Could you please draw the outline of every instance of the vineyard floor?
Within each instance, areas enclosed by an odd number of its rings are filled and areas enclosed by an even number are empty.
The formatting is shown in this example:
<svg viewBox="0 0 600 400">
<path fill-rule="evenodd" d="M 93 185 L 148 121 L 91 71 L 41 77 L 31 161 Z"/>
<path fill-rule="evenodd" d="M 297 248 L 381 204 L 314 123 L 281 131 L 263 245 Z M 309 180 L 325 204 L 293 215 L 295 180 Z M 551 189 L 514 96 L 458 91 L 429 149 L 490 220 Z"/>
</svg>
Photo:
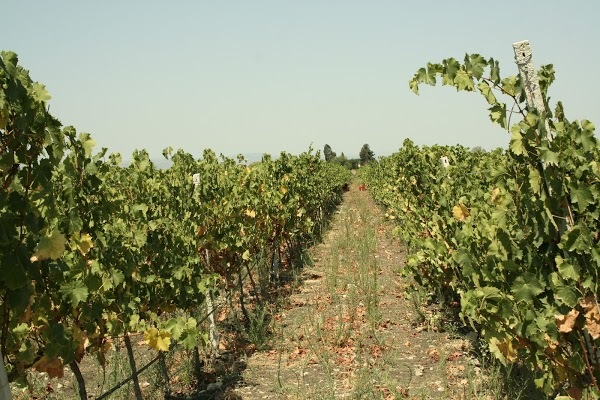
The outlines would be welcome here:
<svg viewBox="0 0 600 400">
<path fill-rule="evenodd" d="M 256 352 L 247 359 L 243 377 L 231 393 L 245 399 L 334 399 L 338 398 L 383 399 L 407 398 L 424 399 L 453 398 L 486 398 L 478 392 L 483 380 L 479 363 L 470 356 L 473 343 L 442 328 L 440 314 L 432 307 L 415 306 L 421 302 L 407 293 L 407 279 L 399 274 L 405 258 L 400 245 L 391 233 L 394 226 L 374 202 L 367 191 L 360 191 L 352 185 L 321 244 L 312 249 L 313 264 L 303 270 L 303 282 L 280 313 L 275 316 L 272 328 L 273 336 L 270 349 Z"/>
</svg>

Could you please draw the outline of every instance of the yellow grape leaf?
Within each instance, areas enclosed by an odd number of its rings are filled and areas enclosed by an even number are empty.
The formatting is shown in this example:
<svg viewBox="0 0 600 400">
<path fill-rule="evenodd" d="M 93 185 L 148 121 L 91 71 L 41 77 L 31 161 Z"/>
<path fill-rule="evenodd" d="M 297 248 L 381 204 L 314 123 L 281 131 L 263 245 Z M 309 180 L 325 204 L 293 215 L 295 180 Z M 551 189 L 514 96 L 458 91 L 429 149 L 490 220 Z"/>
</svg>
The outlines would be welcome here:
<svg viewBox="0 0 600 400">
<path fill-rule="evenodd" d="M 496 204 L 496 200 L 500 200 L 497 198 L 500 196 L 501 192 L 499 188 L 494 188 L 491 193 L 492 195 L 491 199 L 492 203 Z"/>
<path fill-rule="evenodd" d="M 507 362 L 513 362 L 517 360 L 517 353 L 510 338 L 504 338 L 500 339 L 496 337 L 492 337 L 488 342 L 489 348 L 491 353 L 505 366 Z"/>
<path fill-rule="evenodd" d="M 64 375 L 64 367 L 62 359 L 58 358 L 51 358 L 44 356 L 35 363 L 32 368 L 40 372 L 44 372 L 48 373 L 49 378 L 62 378 Z"/>
<path fill-rule="evenodd" d="M 144 335 L 145 342 L 152 348 L 156 350 L 163 351 L 168 351 L 170 346 L 171 340 L 171 334 L 168 332 L 161 332 L 156 328 L 151 328 L 145 332 Z"/>
<path fill-rule="evenodd" d="M 250 254 L 249 250 L 245 250 L 243 254 L 242 255 L 242 259 L 246 261 L 250 259 Z"/>
<path fill-rule="evenodd" d="M 546 343 L 548 347 L 547 346 L 546 351 L 550 354 L 554 354 L 558 346 L 558 342 L 554 341 L 546 332 L 544 335 L 544 340 Z"/>
<path fill-rule="evenodd" d="M 77 248 L 82 255 L 84 256 L 89 252 L 92 247 L 93 249 L 93 244 L 92 239 L 90 234 L 85 233 L 80 235 L 78 239 Z"/>
<path fill-rule="evenodd" d="M 66 240 L 65 236 L 57 230 L 54 230 L 51 236 L 47 237 L 43 237 L 38 244 L 34 253 L 30 259 L 31 262 L 41 261 L 47 259 L 59 259 L 65 250 Z"/>
<path fill-rule="evenodd" d="M 579 313 L 576 309 L 572 309 L 567 315 L 557 315 L 555 316 L 557 324 L 558 331 L 562 333 L 568 333 L 572 331 Z"/>
<path fill-rule="evenodd" d="M 468 209 L 463 204 L 459 204 L 455 206 L 454 206 L 452 212 L 453 210 L 453 215 L 456 220 L 461 222 L 465 221 L 468 216 L 470 216 L 470 213 Z"/>
<path fill-rule="evenodd" d="M 280 192 L 284 195 L 288 192 L 288 188 L 284 186 L 281 186 L 280 188 Z"/>
<path fill-rule="evenodd" d="M 196 233 L 198 237 L 199 236 L 203 236 L 205 235 L 207 231 L 207 227 L 205 226 L 199 226 Z"/>
<path fill-rule="evenodd" d="M 509 362 L 513 362 L 517 361 L 517 353 L 514 348 L 511 340 L 507 338 L 497 344 L 498 348 L 504 357 Z"/>
<path fill-rule="evenodd" d="M 585 315 L 586 321 L 585 326 L 590 335 L 595 339 L 600 338 L 600 313 L 598 309 L 598 305 L 594 297 L 595 296 L 590 295 L 581 300 L 580 304 L 583 306 L 586 311 Z"/>
<path fill-rule="evenodd" d="M 245 215 L 251 217 L 251 218 L 255 218 L 256 214 L 257 213 L 253 210 L 248 209 L 245 211 Z"/>
<path fill-rule="evenodd" d="M 498 341 L 496 345 L 500 351 L 507 361 L 511 362 L 511 363 L 516 361 L 517 359 L 517 354 L 513 346 L 512 339 L 511 341 L 508 337 L 502 341 Z"/>
</svg>

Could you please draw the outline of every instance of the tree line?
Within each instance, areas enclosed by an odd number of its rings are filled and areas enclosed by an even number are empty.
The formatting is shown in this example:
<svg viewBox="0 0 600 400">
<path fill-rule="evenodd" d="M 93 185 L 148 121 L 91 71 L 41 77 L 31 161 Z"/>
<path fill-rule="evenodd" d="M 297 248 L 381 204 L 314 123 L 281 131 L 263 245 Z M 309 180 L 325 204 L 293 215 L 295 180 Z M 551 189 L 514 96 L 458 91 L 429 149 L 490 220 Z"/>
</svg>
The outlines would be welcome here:
<svg viewBox="0 0 600 400">
<path fill-rule="evenodd" d="M 323 151 L 326 162 L 330 162 L 338 164 L 350 169 L 356 169 L 369 163 L 375 160 L 375 155 L 368 144 L 364 144 L 361 149 L 359 153 L 359 158 L 350 159 L 345 156 L 343 152 L 339 156 L 334 152 L 329 144 L 326 144 Z"/>
</svg>

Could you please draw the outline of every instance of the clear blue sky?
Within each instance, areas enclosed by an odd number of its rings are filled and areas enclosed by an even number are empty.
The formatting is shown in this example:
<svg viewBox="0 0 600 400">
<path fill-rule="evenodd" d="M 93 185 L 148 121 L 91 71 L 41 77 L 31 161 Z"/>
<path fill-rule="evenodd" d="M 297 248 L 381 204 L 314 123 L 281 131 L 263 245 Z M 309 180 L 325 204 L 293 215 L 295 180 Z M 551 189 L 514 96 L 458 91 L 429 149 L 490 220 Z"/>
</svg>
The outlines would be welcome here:
<svg viewBox="0 0 600 400">
<path fill-rule="evenodd" d="M 1 6 L 0 49 L 17 51 L 22 65 L 30 71 L 33 79 L 45 84 L 52 95 L 51 110 L 64 124 L 92 134 L 99 146 L 128 155 L 134 148 L 146 148 L 157 158 L 164 147 L 181 148 L 199 156 L 205 147 L 227 155 L 286 151 L 297 153 L 330 144 L 335 152 L 355 158 L 364 142 L 378 155 L 391 154 L 408 136 L 418 144 L 456 144 L 489 148 L 508 145 L 508 134 L 489 122 L 485 101 L 477 94 L 457 93 L 449 87 L 423 88 L 420 97 L 409 92 L 408 81 L 420 66 L 449 57 L 462 58 L 467 51 L 498 59 L 504 76 L 518 73 L 513 61 L 512 42 L 528 39 L 533 47 L 535 65 L 553 63 L 558 75 L 551 94 L 553 100 L 563 100 L 568 118 L 600 121 L 598 66 L 600 62 L 600 1 L 514 1 L 490 2 L 466 0 L 450 2 L 322 0 L 156 1 L 49 1 L 3 0 Z"/>
</svg>

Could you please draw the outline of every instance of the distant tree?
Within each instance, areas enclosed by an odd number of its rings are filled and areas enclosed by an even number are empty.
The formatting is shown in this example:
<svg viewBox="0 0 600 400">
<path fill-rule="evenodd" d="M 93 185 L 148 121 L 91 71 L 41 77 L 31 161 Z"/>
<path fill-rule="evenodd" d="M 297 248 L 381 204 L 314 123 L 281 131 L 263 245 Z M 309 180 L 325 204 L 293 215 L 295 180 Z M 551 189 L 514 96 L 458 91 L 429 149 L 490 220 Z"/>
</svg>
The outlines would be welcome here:
<svg viewBox="0 0 600 400">
<path fill-rule="evenodd" d="M 481 146 L 476 146 L 472 148 L 471 151 L 472 152 L 474 153 L 485 152 L 485 148 L 484 150 Z"/>
<path fill-rule="evenodd" d="M 359 155 L 362 166 L 363 165 L 375 160 L 375 156 L 374 152 L 370 150 L 370 148 L 368 144 L 364 144 L 361 149 Z"/>
<path fill-rule="evenodd" d="M 331 150 L 333 149 L 329 146 L 331 145 L 326 144 L 324 147 L 324 153 L 325 161 L 328 162 L 329 162 L 336 158 L 336 153 Z"/>
<path fill-rule="evenodd" d="M 345 156 L 343 152 L 342 152 L 340 156 L 335 157 L 332 161 L 332 162 L 340 165 L 349 169 L 351 169 L 352 168 L 351 161 Z"/>
</svg>

